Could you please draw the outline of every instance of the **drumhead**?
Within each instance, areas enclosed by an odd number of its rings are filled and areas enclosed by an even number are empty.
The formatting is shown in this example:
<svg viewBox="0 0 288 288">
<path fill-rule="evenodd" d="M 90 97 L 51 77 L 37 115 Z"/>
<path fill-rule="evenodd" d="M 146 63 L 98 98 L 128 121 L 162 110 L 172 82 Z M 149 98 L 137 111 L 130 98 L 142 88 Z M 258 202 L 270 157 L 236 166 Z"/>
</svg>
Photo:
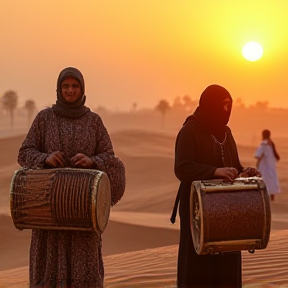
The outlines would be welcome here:
<svg viewBox="0 0 288 288">
<path fill-rule="evenodd" d="M 195 250 L 197 254 L 201 254 L 202 252 L 202 247 L 204 246 L 203 231 L 204 227 L 203 216 L 204 216 L 202 212 L 203 210 L 202 205 L 202 201 L 200 193 L 200 182 L 193 182 L 191 186 L 190 203 L 191 210 L 190 214 L 190 218 L 192 238 Z"/>
<path fill-rule="evenodd" d="M 111 191 L 109 178 L 105 172 L 100 172 L 101 174 L 99 180 L 97 180 L 96 186 L 97 186 L 95 191 L 91 193 L 96 193 L 93 198 L 94 198 L 95 202 L 91 201 L 95 203 L 94 209 L 92 206 L 92 213 L 95 213 L 96 221 L 97 222 L 93 221 L 93 226 L 96 224 L 96 225 L 97 226 L 93 229 L 101 233 L 103 233 L 108 223 L 109 218 L 110 214 L 111 200 Z"/>
</svg>

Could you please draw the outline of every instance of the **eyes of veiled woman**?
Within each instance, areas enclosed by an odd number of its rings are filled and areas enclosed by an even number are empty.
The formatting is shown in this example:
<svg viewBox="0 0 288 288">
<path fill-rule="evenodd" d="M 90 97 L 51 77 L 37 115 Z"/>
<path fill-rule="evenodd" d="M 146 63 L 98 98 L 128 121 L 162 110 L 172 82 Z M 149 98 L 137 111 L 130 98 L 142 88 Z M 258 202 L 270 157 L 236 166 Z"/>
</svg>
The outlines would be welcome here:
<svg viewBox="0 0 288 288">
<path fill-rule="evenodd" d="M 223 102 L 223 107 L 226 112 L 230 110 L 232 105 L 232 101 L 229 99 L 225 99 Z"/>
</svg>

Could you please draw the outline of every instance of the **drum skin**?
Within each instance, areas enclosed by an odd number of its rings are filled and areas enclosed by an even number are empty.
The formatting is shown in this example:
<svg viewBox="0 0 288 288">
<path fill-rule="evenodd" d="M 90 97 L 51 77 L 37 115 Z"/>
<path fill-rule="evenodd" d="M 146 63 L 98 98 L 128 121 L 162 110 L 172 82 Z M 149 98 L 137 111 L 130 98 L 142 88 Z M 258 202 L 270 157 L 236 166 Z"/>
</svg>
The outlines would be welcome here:
<svg viewBox="0 0 288 288">
<path fill-rule="evenodd" d="M 52 169 L 39 169 L 33 170 L 27 169 L 20 169 L 15 172 L 11 182 L 10 199 L 10 209 L 11 215 L 14 225 L 17 229 L 32 229 L 69 230 L 94 231 L 100 234 L 104 232 L 108 222 L 110 213 L 111 199 L 110 182 L 106 173 L 98 170 L 69 168 L 56 168 Z"/>
<path fill-rule="evenodd" d="M 190 214 L 191 232 L 195 250 L 199 255 L 225 253 L 235 251 L 247 250 L 252 253 L 256 249 L 266 249 L 270 236 L 271 218 L 271 214 L 269 198 L 265 184 L 260 177 L 259 179 L 241 180 L 230 183 L 226 183 L 220 180 L 194 181 L 191 186 L 190 203 Z"/>
</svg>

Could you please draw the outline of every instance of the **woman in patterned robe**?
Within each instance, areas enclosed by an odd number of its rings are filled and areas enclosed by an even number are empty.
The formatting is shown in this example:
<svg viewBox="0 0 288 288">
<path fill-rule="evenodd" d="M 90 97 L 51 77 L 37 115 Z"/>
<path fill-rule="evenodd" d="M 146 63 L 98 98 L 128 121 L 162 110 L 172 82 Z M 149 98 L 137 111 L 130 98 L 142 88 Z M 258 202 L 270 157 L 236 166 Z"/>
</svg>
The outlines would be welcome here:
<svg viewBox="0 0 288 288">
<path fill-rule="evenodd" d="M 84 105 L 86 100 L 84 78 L 79 70 L 69 66 L 60 72 L 57 83 L 57 97 L 56 104 L 39 112 L 35 118 L 27 135 L 19 151 L 18 162 L 23 167 L 31 169 L 44 169 L 64 167 L 95 169 L 106 172 L 110 180 L 111 186 L 111 206 L 115 205 L 121 198 L 125 189 L 125 169 L 121 160 L 115 156 L 109 135 L 99 115 L 93 112 Z M 30 287 L 45 287 L 102 288 L 104 284 L 104 270 L 101 250 L 102 244 L 101 235 L 95 232 L 62 230 L 49 230 L 33 229 L 30 250 L 30 264 L 29 269 Z"/>
</svg>

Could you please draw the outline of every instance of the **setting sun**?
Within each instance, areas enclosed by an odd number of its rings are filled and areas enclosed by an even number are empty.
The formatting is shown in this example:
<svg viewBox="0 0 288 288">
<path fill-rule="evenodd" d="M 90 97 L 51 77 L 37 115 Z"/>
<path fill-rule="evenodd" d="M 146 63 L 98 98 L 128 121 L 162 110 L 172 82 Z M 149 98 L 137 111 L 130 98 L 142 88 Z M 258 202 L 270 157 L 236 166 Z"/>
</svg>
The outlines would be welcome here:
<svg viewBox="0 0 288 288">
<path fill-rule="evenodd" d="M 250 42 L 246 44 L 245 44 L 242 50 L 242 53 L 245 59 L 249 61 L 256 61 L 260 59 L 262 57 L 263 53 L 263 49 L 261 45 L 259 43 L 255 42 Z"/>
<path fill-rule="evenodd" d="M 288 24 L 288 0 L 267 0 L 243 1 L 239 0 L 175 1 L 171 0 L 161 1 L 134 0 L 85 1 L 85 5 L 80 1 L 57 1 L 20 1 L 0 1 L 0 21 L 2 42 L 0 57 L 0 77 L 1 81 L 0 96 L 11 89 L 19 93 L 19 107 L 23 106 L 26 100 L 35 100 L 38 109 L 52 105 L 55 99 L 55 76 L 66 66 L 73 66 L 79 68 L 87 79 L 87 104 L 95 109 L 100 106 L 113 110 L 131 111 L 134 102 L 138 109 L 154 108 L 162 98 L 172 103 L 177 95 L 188 95 L 198 98 L 205 86 L 211 83 L 222 83 L 236 98 L 241 97 L 245 105 L 252 105 L 258 101 L 268 101 L 271 107 L 288 107 L 287 87 L 288 37 L 286 37 Z M 259 59 L 258 48 L 242 48 L 249 42 L 257 42 L 262 46 Z M 67 39 L 74 39 L 76 33 L 80 38 L 75 45 L 67 45 Z M 78 21 L 71 23 L 71 17 L 77 11 Z M 192 86 L 191 79 L 199 79 Z M 11 14 L 16 21 L 11 21 Z M 219 66 L 223 68 L 219 74 Z M 68 47 L 63 50 L 58 47 Z"/>
</svg>

